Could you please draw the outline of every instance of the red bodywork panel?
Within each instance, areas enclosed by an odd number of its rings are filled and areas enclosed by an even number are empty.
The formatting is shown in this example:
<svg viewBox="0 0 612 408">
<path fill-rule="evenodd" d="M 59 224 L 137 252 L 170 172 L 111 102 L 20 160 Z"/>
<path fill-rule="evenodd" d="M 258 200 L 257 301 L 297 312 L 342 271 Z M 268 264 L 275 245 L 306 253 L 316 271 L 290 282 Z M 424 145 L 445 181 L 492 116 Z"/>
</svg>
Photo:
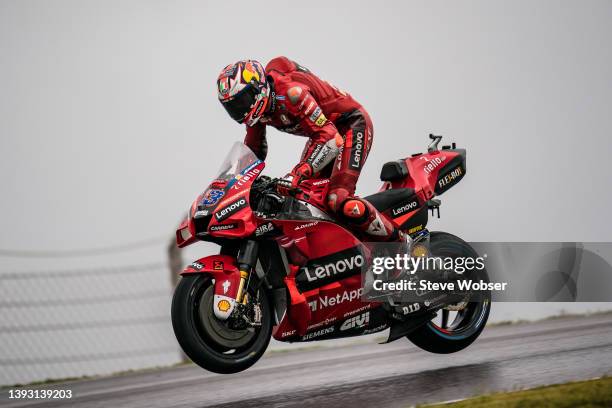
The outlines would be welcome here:
<svg viewBox="0 0 612 408">
<path fill-rule="evenodd" d="M 356 322 L 369 324 L 367 332 L 381 331 L 388 326 L 386 320 L 379 317 L 385 313 L 378 302 L 361 302 L 361 274 L 358 266 L 367 262 L 370 256 L 369 247 L 354 235 L 332 219 L 319 218 L 307 219 L 259 218 L 253 211 L 249 203 L 251 185 L 266 165 L 259 160 L 231 181 L 216 180 L 193 204 L 188 217 L 177 229 L 177 243 L 180 248 L 197 241 L 195 224 L 198 216 L 207 217 L 206 236 L 227 238 L 275 240 L 285 253 L 288 264 L 284 282 L 287 288 L 287 311 L 273 332 L 274 339 L 285 341 L 300 341 L 323 338 L 344 329 L 338 325 L 354 317 Z M 397 225 L 402 225 L 421 210 L 427 201 L 444 192 L 462 178 L 465 173 L 465 151 L 461 149 L 444 149 L 428 153 L 415 155 L 401 160 L 407 170 L 407 176 L 384 182 L 381 191 L 402 188 L 413 189 L 418 199 L 418 208 L 391 220 Z M 240 274 L 234 258 L 226 255 L 214 255 L 199 259 L 184 270 L 181 274 L 209 273 L 215 281 L 215 315 L 226 318 L 233 309 L 240 281 Z M 302 191 L 295 197 L 325 213 L 329 179 L 311 179 L 299 184 Z M 220 311 L 219 305 L 224 299 L 231 303 L 230 311 Z M 202 206 L 215 190 L 216 201 L 210 207 Z M 272 229 L 276 235 L 261 235 L 267 234 Z"/>
</svg>

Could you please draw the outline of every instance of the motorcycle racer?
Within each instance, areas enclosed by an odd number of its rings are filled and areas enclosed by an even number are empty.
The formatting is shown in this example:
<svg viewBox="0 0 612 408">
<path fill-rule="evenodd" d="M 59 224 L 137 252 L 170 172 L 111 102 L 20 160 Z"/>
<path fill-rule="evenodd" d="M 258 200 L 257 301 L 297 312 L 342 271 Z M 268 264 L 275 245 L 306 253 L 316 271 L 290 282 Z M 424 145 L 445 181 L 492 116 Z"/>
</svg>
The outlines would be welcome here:
<svg viewBox="0 0 612 408">
<path fill-rule="evenodd" d="M 334 214 L 350 228 L 366 234 L 374 241 L 398 240 L 400 232 L 367 201 L 355 196 L 356 184 L 371 147 L 373 139 L 373 126 L 367 111 L 350 95 L 316 76 L 311 71 L 297 63 L 281 56 L 271 60 L 265 68 L 256 60 L 242 60 L 225 67 L 217 78 L 218 97 L 222 105 L 233 119 L 246 125 L 245 144 L 263 161 L 267 155 L 266 126 L 272 126 L 284 132 L 308 138 L 299 162 L 283 179 L 279 186 L 279 193 L 286 194 L 298 187 L 301 181 L 311 178 L 322 177 L 331 178 L 326 203 Z"/>
</svg>

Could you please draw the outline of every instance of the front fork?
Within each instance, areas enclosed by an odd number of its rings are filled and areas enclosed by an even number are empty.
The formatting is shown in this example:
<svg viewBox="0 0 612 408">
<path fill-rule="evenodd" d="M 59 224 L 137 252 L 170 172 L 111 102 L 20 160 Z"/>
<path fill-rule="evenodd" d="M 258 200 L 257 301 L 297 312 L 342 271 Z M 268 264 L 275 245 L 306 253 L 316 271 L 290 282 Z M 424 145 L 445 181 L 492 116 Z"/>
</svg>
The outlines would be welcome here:
<svg viewBox="0 0 612 408">
<path fill-rule="evenodd" d="M 240 246 L 237 257 L 237 262 L 240 275 L 240 280 L 235 302 L 242 304 L 246 304 L 248 299 L 247 291 L 250 278 L 251 271 L 255 268 L 258 254 L 258 242 L 251 240 L 246 241 Z"/>
</svg>

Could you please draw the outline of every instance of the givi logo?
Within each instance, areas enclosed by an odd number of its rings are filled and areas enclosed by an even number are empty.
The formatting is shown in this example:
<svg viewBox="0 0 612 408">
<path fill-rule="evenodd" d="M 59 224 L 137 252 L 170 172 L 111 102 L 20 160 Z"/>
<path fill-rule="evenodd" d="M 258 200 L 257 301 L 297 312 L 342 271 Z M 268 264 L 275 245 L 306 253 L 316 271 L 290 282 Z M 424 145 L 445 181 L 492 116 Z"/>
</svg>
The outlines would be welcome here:
<svg viewBox="0 0 612 408">
<path fill-rule="evenodd" d="M 341 331 L 347 330 L 355 328 L 360 328 L 366 326 L 369 322 L 370 312 L 366 312 L 366 313 L 353 317 L 345 321 L 340 328 L 340 332 Z"/>
</svg>

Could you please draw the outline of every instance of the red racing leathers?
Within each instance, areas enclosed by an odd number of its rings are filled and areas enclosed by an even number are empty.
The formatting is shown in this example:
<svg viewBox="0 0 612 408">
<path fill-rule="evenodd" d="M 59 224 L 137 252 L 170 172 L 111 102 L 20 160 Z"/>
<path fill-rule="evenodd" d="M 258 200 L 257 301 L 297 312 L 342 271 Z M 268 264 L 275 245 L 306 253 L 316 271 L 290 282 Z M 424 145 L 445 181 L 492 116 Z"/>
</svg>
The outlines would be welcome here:
<svg viewBox="0 0 612 408">
<path fill-rule="evenodd" d="M 328 204 L 331 210 L 353 227 L 366 233 L 374 239 L 383 240 L 393 239 L 397 234 L 392 224 L 379 214 L 377 210 L 368 202 L 354 196 L 356 184 L 361 170 L 367 158 L 373 140 L 373 127 L 369 116 L 363 107 L 348 94 L 319 78 L 307 69 L 285 57 L 277 57 L 269 62 L 265 69 L 272 91 L 265 113 L 256 125 L 247 128 L 245 143 L 263 160 L 267 153 L 266 126 L 270 125 L 284 132 L 309 137 L 299 162 L 290 174 L 298 184 L 300 180 L 315 177 L 330 177 Z"/>
</svg>

